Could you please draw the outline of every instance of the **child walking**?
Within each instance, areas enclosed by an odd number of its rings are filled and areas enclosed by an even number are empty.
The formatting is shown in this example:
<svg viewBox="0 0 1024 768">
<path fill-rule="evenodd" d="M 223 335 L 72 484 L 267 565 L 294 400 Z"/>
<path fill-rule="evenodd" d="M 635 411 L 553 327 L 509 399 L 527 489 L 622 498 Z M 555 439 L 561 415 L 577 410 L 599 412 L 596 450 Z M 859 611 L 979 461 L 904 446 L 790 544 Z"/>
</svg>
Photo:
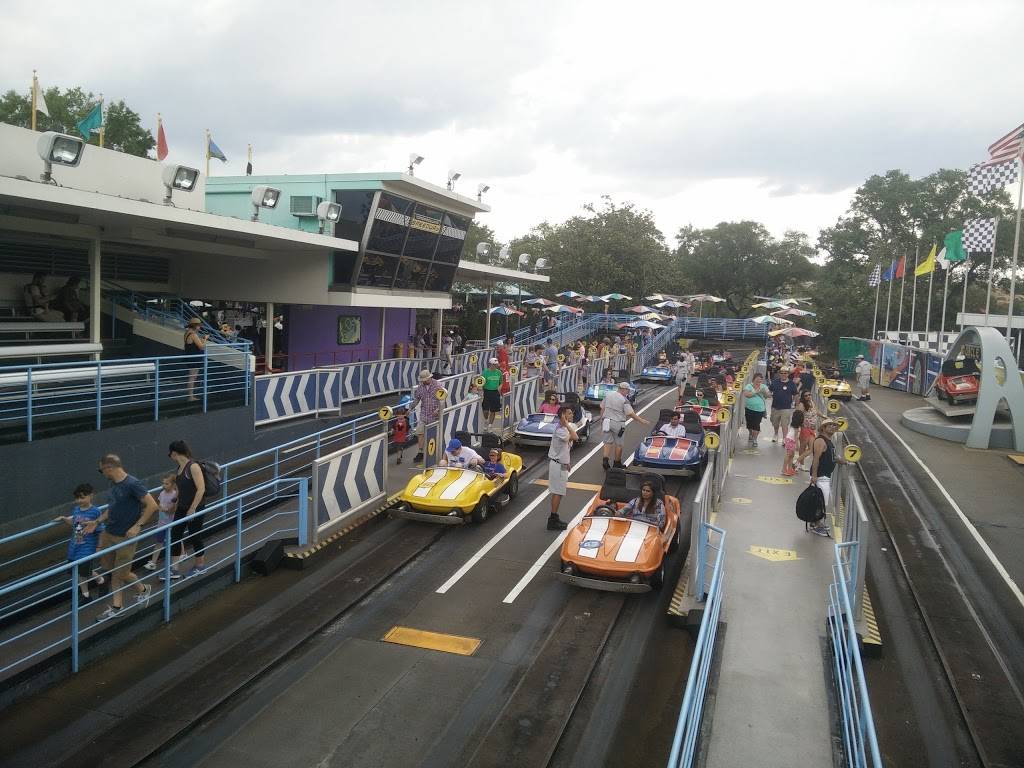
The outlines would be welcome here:
<svg viewBox="0 0 1024 768">
<path fill-rule="evenodd" d="M 795 462 L 795 456 L 799 438 L 800 431 L 804 423 L 804 411 L 797 410 L 792 413 L 790 425 L 784 437 L 783 443 L 785 451 L 785 457 L 781 474 L 785 476 L 794 476 L 797 474 Z"/>
<path fill-rule="evenodd" d="M 158 496 L 158 526 L 166 525 L 173 520 L 177 505 L 178 494 L 175 475 L 171 474 L 162 478 L 162 488 Z M 145 570 L 156 571 L 158 559 L 165 548 L 168 531 L 164 530 L 154 534 L 155 547 L 150 560 L 144 566 Z"/>
<path fill-rule="evenodd" d="M 396 408 L 395 417 L 392 426 L 392 439 L 398 450 L 398 456 L 395 464 L 401 464 L 403 459 L 404 450 L 408 441 L 409 429 L 409 423 L 407 414 L 407 410 L 403 407 Z"/>
<path fill-rule="evenodd" d="M 90 573 L 91 558 L 97 551 L 101 526 L 91 533 L 85 533 L 85 524 L 97 520 L 101 514 L 99 509 L 93 504 L 94 489 L 89 483 L 82 483 L 73 490 L 74 505 L 70 515 L 58 517 L 54 520 L 64 522 L 72 528 L 72 534 L 68 544 L 67 563 L 79 562 L 76 568 L 78 584 L 82 597 L 90 599 L 89 582 L 93 579 L 99 587 L 106 581 L 101 574 L 95 571 Z"/>
</svg>

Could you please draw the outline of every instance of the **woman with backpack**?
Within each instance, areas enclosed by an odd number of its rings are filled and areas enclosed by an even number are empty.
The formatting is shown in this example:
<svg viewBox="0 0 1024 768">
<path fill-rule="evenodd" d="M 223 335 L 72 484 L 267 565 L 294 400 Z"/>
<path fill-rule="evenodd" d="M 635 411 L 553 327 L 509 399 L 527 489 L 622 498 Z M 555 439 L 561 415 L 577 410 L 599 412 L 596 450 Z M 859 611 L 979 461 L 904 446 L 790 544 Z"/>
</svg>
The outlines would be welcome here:
<svg viewBox="0 0 1024 768">
<path fill-rule="evenodd" d="M 202 468 L 198 462 L 193 460 L 191 449 L 183 439 L 170 442 L 168 455 L 177 466 L 175 476 L 178 493 L 178 501 L 173 520 L 177 522 L 197 513 L 203 509 L 207 486 Z M 194 555 L 193 573 L 199 574 L 205 571 L 205 551 L 203 537 L 203 526 L 204 516 L 201 514 L 183 524 L 176 525 L 171 529 L 172 557 L 170 577 L 173 581 L 183 577 L 179 566 L 184 553 L 184 539 L 186 527 Z"/>
<path fill-rule="evenodd" d="M 821 490 L 826 510 L 830 501 L 831 481 L 833 472 L 838 464 L 844 464 L 849 463 L 837 454 L 832 438 L 838 429 L 838 422 L 832 419 L 824 419 L 819 423 L 818 432 L 812 443 L 812 464 L 810 472 L 810 486 L 815 486 Z M 830 532 L 824 519 L 810 529 L 812 533 L 821 536 L 829 536 Z"/>
</svg>

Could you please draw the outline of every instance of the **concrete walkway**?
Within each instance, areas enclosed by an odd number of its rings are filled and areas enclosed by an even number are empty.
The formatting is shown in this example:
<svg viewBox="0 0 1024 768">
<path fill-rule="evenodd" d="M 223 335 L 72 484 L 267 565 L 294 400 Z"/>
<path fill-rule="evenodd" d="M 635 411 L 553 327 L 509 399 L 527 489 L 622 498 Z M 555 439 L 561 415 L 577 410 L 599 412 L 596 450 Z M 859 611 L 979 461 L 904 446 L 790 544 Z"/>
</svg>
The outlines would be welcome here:
<svg viewBox="0 0 1024 768">
<path fill-rule="evenodd" d="M 770 431 L 761 433 L 759 450 L 746 451 L 747 435 L 743 428 L 738 435 L 740 448 L 735 455 L 716 524 L 728 531 L 728 557 L 725 570 L 723 618 L 726 625 L 720 677 L 715 695 L 711 739 L 706 751 L 708 768 L 831 766 L 833 761 L 825 657 L 825 622 L 828 585 L 830 581 L 834 540 L 805 532 L 803 523 L 795 517 L 795 499 L 807 484 L 807 473 L 784 479 L 780 473 L 784 451 L 781 443 L 772 443 Z"/>
</svg>

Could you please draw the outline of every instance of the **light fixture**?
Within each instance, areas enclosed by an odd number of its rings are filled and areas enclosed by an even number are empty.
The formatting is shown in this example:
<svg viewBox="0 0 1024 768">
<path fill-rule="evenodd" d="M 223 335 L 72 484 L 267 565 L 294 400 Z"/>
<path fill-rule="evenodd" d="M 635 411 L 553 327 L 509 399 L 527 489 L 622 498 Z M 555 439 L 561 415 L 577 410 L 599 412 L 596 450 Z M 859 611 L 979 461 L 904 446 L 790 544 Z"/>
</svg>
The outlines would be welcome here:
<svg viewBox="0 0 1024 768">
<path fill-rule="evenodd" d="M 84 141 L 80 138 L 63 134 L 57 132 L 49 131 L 42 134 L 37 142 L 37 151 L 44 164 L 44 171 L 40 177 L 42 181 L 48 183 L 52 181 L 52 168 L 54 164 L 70 167 L 76 167 L 80 164 L 84 148 Z"/>
<path fill-rule="evenodd" d="M 489 243 L 481 242 L 476 245 L 476 253 L 480 263 L 488 263 L 491 246 Z"/>
<path fill-rule="evenodd" d="M 281 191 L 275 188 L 263 185 L 253 187 L 251 198 L 254 210 L 251 220 L 257 222 L 260 208 L 275 209 L 281 196 Z"/>
<path fill-rule="evenodd" d="M 319 221 L 319 233 L 323 235 L 326 223 L 336 223 L 340 218 L 342 207 L 339 203 L 324 201 L 319 203 L 316 210 L 316 214 Z"/>
<path fill-rule="evenodd" d="M 522 253 L 518 258 L 518 267 L 521 269 L 528 267 L 531 255 L 527 253 Z"/>
<path fill-rule="evenodd" d="M 449 170 L 448 175 L 447 188 L 449 191 L 453 190 L 455 182 L 461 177 L 461 173 L 456 171 Z"/>
<path fill-rule="evenodd" d="M 424 157 L 414 152 L 409 154 L 409 161 L 408 172 L 410 176 L 414 175 L 414 167 L 418 165 L 424 161 Z"/>
<path fill-rule="evenodd" d="M 477 191 L 477 195 L 478 201 L 482 201 L 482 197 L 484 193 L 488 192 L 490 188 L 489 185 L 482 183 L 478 185 Z"/>
<path fill-rule="evenodd" d="M 548 259 L 544 258 L 539 258 L 534 265 L 537 273 L 541 272 L 542 270 L 546 270 L 550 268 L 550 263 Z"/>
<path fill-rule="evenodd" d="M 162 169 L 162 179 L 165 190 L 165 194 L 163 202 L 166 205 L 172 205 L 172 196 L 173 190 L 177 189 L 189 192 L 194 191 L 200 172 L 196 169 L 178 165 L 168 165 Z"/>
</svg>

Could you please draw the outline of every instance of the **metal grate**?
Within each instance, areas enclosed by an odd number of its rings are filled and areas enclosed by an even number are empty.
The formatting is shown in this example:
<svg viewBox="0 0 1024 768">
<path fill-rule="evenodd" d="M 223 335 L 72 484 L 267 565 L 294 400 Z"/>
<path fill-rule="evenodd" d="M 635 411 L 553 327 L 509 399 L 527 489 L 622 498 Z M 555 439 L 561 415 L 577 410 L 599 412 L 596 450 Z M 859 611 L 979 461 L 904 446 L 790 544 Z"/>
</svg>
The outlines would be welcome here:
<svg viewBox="0 0 1024 768">
<path fill-rule="evenodd" d="M 38 271 L 57 276 L 87 276 L 89 271 L 87 246 L 83 244 L 38 242 L 0 239 L 0 272 L 29 275 Z M 169 279 L 169 262 L 166 258 L 139 253 L 111 245 L 104 248 L 102 264 L 102 277 L 108 279 L 154 283 L 167 283 Z"/>
</svg>

